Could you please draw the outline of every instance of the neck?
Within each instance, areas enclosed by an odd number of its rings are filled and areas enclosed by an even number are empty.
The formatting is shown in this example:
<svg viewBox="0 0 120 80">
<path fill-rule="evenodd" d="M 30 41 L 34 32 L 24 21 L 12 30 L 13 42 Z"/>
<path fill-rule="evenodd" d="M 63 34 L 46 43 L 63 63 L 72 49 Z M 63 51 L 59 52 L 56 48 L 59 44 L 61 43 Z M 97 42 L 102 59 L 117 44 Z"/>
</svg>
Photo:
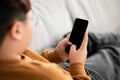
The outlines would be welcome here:
<svg viewBox="0 0 120 80">
<path fill-rule="evenodd" d="M 0 60 L 5 61 L 14 61 L 18 60 L 16 61 L 21 60 L 21 56 L 16 54 L 17 55 L 13 55 L 11 54 L 10 56 L 8 52 L 8 54 L 2 53 L 0 53 Z"/>
<path fill-rule="evenodd" d="M 9 37 L 8 35 L 4 40 L 3 44 L 0 46 L 0 60 L 5 60 L 3 61 L 7 60 L 8 62 L 8 60 L 10 61 L 13 60 L 11 61 L 16 60 L 21 60 L 21 54 L 23 51 L 23 46 L 20 45 L 22 44 L 18 41 L 10 38 Z"/>
<path fill-rule="evenodd" d="M 21 58 L 20 54 L 14 52 L 13 50 L 7 49 L 3 50 L 5 49 L 0 48 L 0 60 L 7 61 L 16 60 L 20 60 Z"/>
<path fill-rule="evenodd" d="M 20 60 L 21 58 L 21 54 L 18 50 L 17 52 L 16 46 L 15 48 L 12 44 L 7 44 L 9 45 L 4 45 L 0 47 L 0 60 L 6 61 L 10 61 L 13 60 L 11 61 L 16 60 Z"/>
</svg>

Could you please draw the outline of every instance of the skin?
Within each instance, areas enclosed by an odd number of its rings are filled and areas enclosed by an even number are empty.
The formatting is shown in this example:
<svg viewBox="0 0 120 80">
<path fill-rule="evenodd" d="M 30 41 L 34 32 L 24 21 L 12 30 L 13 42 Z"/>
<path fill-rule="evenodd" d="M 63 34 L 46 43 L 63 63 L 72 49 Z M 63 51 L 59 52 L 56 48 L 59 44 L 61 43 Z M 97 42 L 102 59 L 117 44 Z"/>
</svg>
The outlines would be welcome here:
<svg viewBox="0 0 120 80">
<path fill-rule="evenodd" d="M 13 24 L 11 29 L 7 34 L 4 41 L 3 40 L 3 44 L 0 47 L 0 60 L 8 61 L 15 60 L 21 60 L 21 55 L 26 49 L 30 44 L 31 43 L 34 31 L 34 28 L 32 20 L 32 15 L 31 11 L 29 11 L 26 16 L 27 16 L 27 20 L 23 22 L 18 20 L 16 20 Z M 69 56 L 65 51 L 65 46 L 68 45 L 73 44 L 69 42 L 69 36 L 71 35 L 69 35 L 64 39 L 60 42 L 59 43 L 56 48 L 55 48 L 58 54 L 64 61 L 69 58 L 70 62 L 70 64 L 78 63 L 82 63 L 84 64 L 86 60 L 87 52 L 87 43 L 88 39 L 87 36 L 87 32 L 86 34 L 83 41 L 82 46 L 77 50 L 76 51 L 76 46 L 74 45 L 71 46 L 70 52 Z"/>
<path fill-rule="evenodd" d="M 88 36 L 87 32 L 86 31 L 81 47 L 77 50 L 76 51 L 76 46 L 75 45 L 69 42 L 70 33 L 63 41 L 62 39 L 61 43 L 60 41 L 56 48 L 57 51 L 59 56 L 65 61 L 67 59 L 69 59 L 70 63 L 70 64 L 79 63 L 85 64 L 86 59 L 87 55 L 87 50 Z M 72 44 L 72 46 L 71 46 L 69 56 L 65 51 L 66 44 L 67 45 L 71 45 Z"/>
<path fill-rule="evenodd" d="M 17 20 L 16 20 L 12 26 L 11 30 L 10 30 L 6 36 L 4 41 L 3 42 L 3 43 L 0 47 L 0 59 L 3 60 L 19 60 L 21 59 L 20 54 L 24 52 L 27 47 L 28 47 L 31 42 L 34 30 L 33 28 L 32 15 L 31 11 L 29 12 L 28 12 L 26 16 L 27 16 L 27 20 L 24 22 Z"/>
</svg>

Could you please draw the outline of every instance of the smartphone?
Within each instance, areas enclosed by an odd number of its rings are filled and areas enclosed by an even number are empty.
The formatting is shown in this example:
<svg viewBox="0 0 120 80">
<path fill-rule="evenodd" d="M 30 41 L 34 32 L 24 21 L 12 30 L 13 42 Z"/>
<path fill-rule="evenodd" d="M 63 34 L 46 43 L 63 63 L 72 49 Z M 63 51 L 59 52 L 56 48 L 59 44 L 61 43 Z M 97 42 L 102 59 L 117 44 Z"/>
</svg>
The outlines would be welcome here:
<svg viewBox="0 0 120 80">
<path fill-rule="evenodd" d="M 76 45 L 76 49 L 79 49 L 82 43 L 84 36 L 85 33 L 88 25 L 88 20 L 77 18 L 76 18 L 73 26 L 69 40 L 72 44 Z M 69 54 L 70 49 L 71 45 L 67 45 L 66 48 L 66 52 Z"/>
</svg>

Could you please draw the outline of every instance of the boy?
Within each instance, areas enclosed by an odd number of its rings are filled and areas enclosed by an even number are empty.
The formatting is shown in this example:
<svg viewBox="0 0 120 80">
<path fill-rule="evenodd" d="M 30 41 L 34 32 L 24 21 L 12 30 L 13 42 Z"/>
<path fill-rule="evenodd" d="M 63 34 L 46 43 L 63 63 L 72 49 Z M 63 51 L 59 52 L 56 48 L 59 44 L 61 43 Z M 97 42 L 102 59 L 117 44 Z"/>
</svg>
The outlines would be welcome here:
<svg viewBox="0 0 120 80">
<path fill-rule="evenodd" d="M 45 80 L 88 80 L 92 79 L 86 74 L 84 67 L 85 62 L 87 54 L 87 49 L 86 49 L 88 37 L 87 39 L 87 34 L 86 33 L 84 40 L 80 49 L 78 50 L 77 51 L 75 45 L 72 45 L 70 50 L 70 54 L 65 53 L 65 47 L 66 45 L 70 45 L 71 43 L 68 41 L 69 37 L 66 38 L 58 44 L 56 48 L 52 51 L 48 50 L 44 51 L 39 54 L 38 54 L 27 48 L 29 45 L 32 39 L 33 32 L 34 32 L 33 28 L 31 11 L 31 5 L 29 0 L 0 0 L 0 45 L 0 80 Z M 68 59 L 69 57 L 70 63 L 70 73 L 66 71 L 54 63 L 58 63 L 57 64 Z"/>
</svg>

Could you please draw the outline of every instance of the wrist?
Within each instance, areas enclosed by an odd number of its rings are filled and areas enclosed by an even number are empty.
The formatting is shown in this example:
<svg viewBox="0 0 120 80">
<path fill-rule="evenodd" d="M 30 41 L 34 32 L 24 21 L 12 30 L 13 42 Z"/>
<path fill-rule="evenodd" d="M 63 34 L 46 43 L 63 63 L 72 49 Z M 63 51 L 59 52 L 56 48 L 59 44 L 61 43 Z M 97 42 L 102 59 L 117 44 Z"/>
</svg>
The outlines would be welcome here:
<svg viewBox="0 0 120 80">
<path fill-rule="evenodd" d="M 81 75 L 86 74 L 84 67 L 84 64 L 80 63 L 74 63 L 70 65 L 70 71 L 71 75 Z"/>
<path fill-rule="evenodd" d="M 62 51 L 59 51 L 58 48 L 55 48 L 55 50 L 58 56 L 64 61 L 66 61 L 68 58 L 68 54 L 66 54 Z M 60 54 L 60 52 L 61 52 L 61 53 Z"/>
</svg>

